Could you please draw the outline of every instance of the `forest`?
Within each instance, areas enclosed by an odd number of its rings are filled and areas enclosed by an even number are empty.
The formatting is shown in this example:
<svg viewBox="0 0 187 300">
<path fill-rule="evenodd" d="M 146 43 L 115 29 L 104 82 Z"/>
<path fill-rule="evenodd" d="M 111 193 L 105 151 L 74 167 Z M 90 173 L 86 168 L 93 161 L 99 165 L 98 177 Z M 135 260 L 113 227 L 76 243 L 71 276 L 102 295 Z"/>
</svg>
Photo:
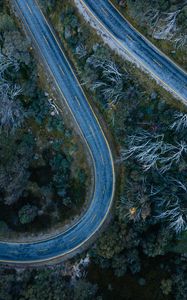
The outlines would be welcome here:
<svg viewBox="0 0 187 300">
<path fill-rule="evenodd" d="M 65 299 L 69 300 L 110 299 L 132 300 L 136 299 L 145 300 L 185 300 L 187 293 L 187 174 L 187 108 L 171 96 L 166 96 L 155 83 L 145 84 L 131 63 L 124 61 L 108 47 L 77 11 L 74 1 L 40 0 L 40 5 L 52 23 L 68 57 L 76 72 L 88 98 L 110 133 L 109 142 L 114 144 L 115 152 L 115 164 L 117 171 L 117 188 L 113 211 L 113 219 L 92 247 L 71 260 L 52 267 L 25 269 L 0 268 L 0 299 L 14 300 L 39 299 Z M 2 159 L 0 169 L 1 208 L 0 213 L 0 234 L 4 237 L 17 237 L 29 232 L 36 234 L 44 229 L 45 217 L 51 227 L 80 210 L 83 204 L 80 199 L 85 198 L 88 179 L 86 163 L 80 155 L 81 151 L 72 128 L 67 128 L 66 122 L 62 120 L 56 101 L 50 100 L 50 94 L 46 93 L 39 75 L 42 70 L 37 70 L 36 61 L 31 49 L 31 44 L 21 32 L 8 8 L 1 1 L 0 44 L 0 91 L 1 97 L 0 120 L 1 132 L 0 151 Z M 169 13 L 171 4 L 185 13 L 185 6 L 179 7 L 177 1 L 150 1 L 145 2 L 153 9 Z M 137 1 L 117 1 L 122 8 L 136 6 Z M 171 43 L 176 44 L 174 34 Z M 143 1 L 138 1 L 139 6 L 143 5 Z M 177 14 L 176 21 L 180 23 Z M 182 47 L 186 44 L 180 41 Z M 181 21 L 182 26 L 187 26 Z"/>
<path fill-rule="evenodd" d="M 80 155 L 82 147 L 77 136 L 72 132 L 72 128 L 67 126 L 61 116 L 61 109 L 59 105 L 54 103 L 55 95 L 50 96 L 47 91 L 42 90 L 42 73 L 40 76 L 32 51 L 31 42 L 23 34 L 17 26 L 7 7 L 2 7 L 0 29 L 0 95 L 1 99 L 0 118 L 0 154 L 1 158 L 0 173 L 0 237 L 16 238 L 24 236 L 28 236 L 28 232 L 35 234 L 44 233 L 51 229 L 54 225 L 58 228 L 64 222 L 76 215 L 83 204 L 83 200 L 86 196 L 86 163 L 84 158 Z"/>
</svg>

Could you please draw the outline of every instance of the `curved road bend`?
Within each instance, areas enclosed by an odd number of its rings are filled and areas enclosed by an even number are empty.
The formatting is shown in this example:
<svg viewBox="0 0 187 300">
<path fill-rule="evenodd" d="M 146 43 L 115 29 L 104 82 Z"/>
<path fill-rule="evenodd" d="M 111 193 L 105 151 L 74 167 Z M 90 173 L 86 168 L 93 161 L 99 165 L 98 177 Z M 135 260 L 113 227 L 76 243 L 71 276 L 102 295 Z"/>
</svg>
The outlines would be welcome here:
<svg viewBox="0 0 187 300">
<path fill-rule="evenodd" d="M 112 156 L 109 146 L 102 130 L 73 72 L 65 56 L 55 38 L 45 18 L 41 12 L 35 0 L 14 0 L 22 20 L 32 36 L 44 61 L 51 73 L 72 114 L 75 121 L 81 132 L 90 152 L 93 162 L 95 173 L 94 184 L 94 193 L 92 197 L 90 206 L 82 218 L 74 225 L 66 231 L 47 240 L 33 243 L 14 243 L 0 242 L 0 262 L 15 263 L 31 263 L 43 262 L 62 256 L 78 248 L 88 240 L 102 225 L 110 209 L 114 193 L 115 176 Z"/>
<path fill-rule="evenodd" d="M 119 48 L 127 51 L 130 56 L 141 65 L 158 80 L 169 90 L 179 97 L 183 102 L 187 103 L 187 74 L 174 63 L 170 60 L 159 50 L 147 40 L 131 26 L 112 4 L 109 0 L 100 0 L 96 1 L 90 0 L 79 0 L 96 21 L 100 23 L 114 41 Z"/>
</svg>

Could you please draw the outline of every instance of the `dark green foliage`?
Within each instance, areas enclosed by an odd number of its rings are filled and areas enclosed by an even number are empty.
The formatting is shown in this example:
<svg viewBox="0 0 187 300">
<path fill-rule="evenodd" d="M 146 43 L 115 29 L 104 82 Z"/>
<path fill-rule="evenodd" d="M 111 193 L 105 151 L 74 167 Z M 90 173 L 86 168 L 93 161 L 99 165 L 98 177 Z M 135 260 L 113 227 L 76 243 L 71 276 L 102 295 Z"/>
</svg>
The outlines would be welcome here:
<svg viewBox="0 0 187 300">
<path fill-rule="evenodd" d="M 54 174 L 53 177 L 53 185 L 56 191 L 58 196 L 61 197 L 62 200 L 64 205 L 67 206 L 71 206 L 71 201 L 69 197 L 67 195 L 67 190 L 69 186 L 69 176 L 70 176 L 69 172 L 70 162 L 66 161 L 68 160 L 60 154 L 58 154 L 50 161 L 50 165 Z"/>
<path fill-rule="evenodd" d="M 35 218 L 38 214 L 38 208 L 35 206 L 28 204 L 26 205 L 25 205 L 20 209 L 18 213 L 19 215 L 19 219 L 22 224 L 24 224 L 31 223 Z"/>
<path fill-rule="evenodd" d="M 129 250 L 125 252 L 124 253 L 113 257 L 112 262 L 112 267 L 114 270 L 115 275 L 119 277 L 125 275 L 126 271 L 129 270 L 130 270 L 132 274 L 138 273 L 139 272 L 141 268 L 140 264 L 140 260 L 138 252 L 136 249 L 132 249 L 134 250 Z"/>
<path fill-rule="evenodd" d="M 48 13 L 54 10 L 57 4 L 57 0 L 40 0 L 40 3 L 42 7 L 42 9 Z"/>
<path fill-rule="evenodd" d="M 38 300 L 42 299 L 47 300 L 92 300 L 96 299 L 97 286 L 86 281 L 82 280 L 75 281 L 73 285 L 71 283 L 68 277 L 65 277 L 63 273 L 64 272 L 63 268 L 54 268 L 49 269 L 33 270 L 27 270 L 19 272 L 11 270 L 0 271 L 1 280 L 0 281 L 0 299 L 13 300 Z"/>
<path fill-rule="evenodd" d="M 17 201 L 22 194 L 26 186 L 28 179 L 30 175 L 28 168 L 33 156 L 33 147 L 34 143 L 32 134 L 26 134 L 15 137 L 11 136 L 7 136 L 6 134 L 1 134 L 0 143 L 1 147 L 0 148 L 1 163 L 0 168 L 0 179 L 1 199 L 6 205 L 11 205 Z"/>
<path fill-rule="evenodd" d="M 88 282 L 84 280 L 79 280 L 76 284 L 74 288 L 74 295 L 73 300 L 90 300 L 94 299 L 97 292 L 97 285 L 94 285 L 89 282 Z"/>
</svg>

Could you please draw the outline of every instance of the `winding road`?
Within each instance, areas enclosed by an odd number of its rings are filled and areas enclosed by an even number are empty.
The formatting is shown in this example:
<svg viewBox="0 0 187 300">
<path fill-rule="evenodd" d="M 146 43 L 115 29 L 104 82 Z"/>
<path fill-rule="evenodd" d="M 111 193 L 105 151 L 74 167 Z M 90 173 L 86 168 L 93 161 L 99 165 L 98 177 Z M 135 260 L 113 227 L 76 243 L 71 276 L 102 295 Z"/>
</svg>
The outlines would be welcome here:
<svg viewBox="0 0 187 300">
<path fill-rule="evenodd" d="M 32 243 L 14 243 L 0 242 L 0 262 L 6 263 L 25 264 L 32 264 L 40 262 L 44 262 L 63 256 L 76 250 L 94 235 L 102 225 L 106 218 L 110 209 L 114 195 L 115 177 L 113 161 L 112 155 L 107 141 L 96 117 L 84 94 L 82 89 L 57 40 L 53 32 L 37 4 L 35 0 L 14 0 L 17 11 L 35 43 L 42 58 L 53 78 L 73 117 L 75 122 L 81 133 L 91 155 L 95 174 L 94 177 L 94 190 L 89 208 L 79 221 L 67 230 L 58 235 L 43 241 Z"/>
<path fill-rule="evenodd" d="M 94 170 L 94 192 L 91 199 L 89 208 L 79 221 L 67 230 L 49 239 L 31 243 L 13 243 L 0 241 L 0 262 L 4 263 L 21 264 L 33 264 L 42 263 L 61 257 L 78 249 L 96 233 L 101 227 L 109 213 L 114 195 L 115 185 L 115 175 L 113 159 L 110 148 L 100 125 L 70 65 L 67 60 L 53 31 L 38 6 L 36 0 L 12 0 L 21 19 L 32 38 L 38 51 L 68 107 L 77 126 L 87 146 L 91 156 Z M 116 43 L 117 46 L 126 51 L 169 90 L 185 102 L 187 101 L 187 77 L 186 73 L 171 61 L 135 30 L 117 11 L 109 1 L 105 0 L 79 0 L 92 16 L 107 32 Z"/>
<path fill-rule="evenodd" d="M 78 0 L 75 2 L 80 2 L 84 7 L 90 15 L 108 34 L 115 44 L 115 46 L 124 51 L 137 63 L 161 84 L 161 85 L 186 104 L 187 100 L 187 73 L 185 72 L 165 55 L 165 54 L 160 51 L 133 27 L 120 13 L 114 6 L 110 0 L 100 0 L 96 1 L 92 0 Z"/>
</svg>

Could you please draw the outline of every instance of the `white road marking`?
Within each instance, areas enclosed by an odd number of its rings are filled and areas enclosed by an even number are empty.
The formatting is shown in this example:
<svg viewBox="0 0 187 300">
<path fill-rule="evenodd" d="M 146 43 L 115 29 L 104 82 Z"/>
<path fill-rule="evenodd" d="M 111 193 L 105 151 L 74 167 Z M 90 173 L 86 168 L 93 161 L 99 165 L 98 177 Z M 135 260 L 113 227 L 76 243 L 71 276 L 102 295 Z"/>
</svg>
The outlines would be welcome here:
<svg viewBox="0 0 187 300">
<path fill-rule="evenodd" d="M 63 75 L 65 75 L 65 74 L 61 66 L 59 66 L 60 69 Z"/>
<path fill-rule="evenodd" d="M 110 16 L 109 15 L 106 9 L 102 7 L 101 9 L 104 13 L 106 16 Z"/>
<path fill-rule="evenodd" d="M 80 102 L 77 96 L 75 96 L 75 98 L 79 106 L 81 106 Z"/>
<path fill-rule="evenodd" d="M 95 219 L 97 215 L 96 214 L 92 217 L 91 222 L 92 224 Z"/>
<path fill-rule="evenodd" d="M 31 9 L 28 4 L 27 2 L 26 4 L 31 14 L 33 14 L 32 10 Z"/>
<path fill-rule="evenodd" d="M 71 242 L 75 240 L 76 240 L 77 237 L 76 236 L 71 239 L 70 240 Z"/>
<path fill-rule="evenodd" d="M 43 35 L 43 37 L 47 44 L 49 45 L 49 43 L 46 37 Z"/>
<path fill-rule="evenodd" d="M 89 126 L 93 136 L 95 137 L 95 134 L 92 127 L 90 126 L 92 125 Z"/>
<path fill-rule="evenodd" d="M 133 39 L 129 34 L 125 35 L 129 38 L 127 39 L 131 39 L 129 40 L 133 41 Z"/>
<path fill-rule="evenodd" d="M 152 60 L 156 63 L 156 64 L 162 68 L 163 66 L 155 59 Z"/>
<path fill-rule="evenodd" d="M 104 159 L 102 153 L 100 155 L 103 165 L 104 165 Z"/>
</svg>

